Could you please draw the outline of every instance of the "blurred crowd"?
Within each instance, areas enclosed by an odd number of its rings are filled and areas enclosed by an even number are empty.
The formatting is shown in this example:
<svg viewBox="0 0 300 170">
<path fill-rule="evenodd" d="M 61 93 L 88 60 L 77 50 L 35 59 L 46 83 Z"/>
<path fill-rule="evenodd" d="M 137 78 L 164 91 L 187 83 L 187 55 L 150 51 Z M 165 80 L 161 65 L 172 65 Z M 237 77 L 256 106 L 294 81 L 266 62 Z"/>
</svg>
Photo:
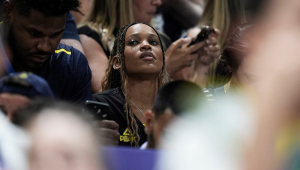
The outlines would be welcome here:
<svg viewBox="0 0 300 170">
<path fill-rule="evenodd" d="M 153 170 L 202 169 L 211 170 L 222 169 L 229 170 L 293 170 L 300 169 L 300 79 L 298 80 L 300 73 L 300 0 L 98 0 L 1 0 L 0 47 L 0 170 L 31 170 L 62 169 L 95 170 L 138 169 Z"/>
</svg>

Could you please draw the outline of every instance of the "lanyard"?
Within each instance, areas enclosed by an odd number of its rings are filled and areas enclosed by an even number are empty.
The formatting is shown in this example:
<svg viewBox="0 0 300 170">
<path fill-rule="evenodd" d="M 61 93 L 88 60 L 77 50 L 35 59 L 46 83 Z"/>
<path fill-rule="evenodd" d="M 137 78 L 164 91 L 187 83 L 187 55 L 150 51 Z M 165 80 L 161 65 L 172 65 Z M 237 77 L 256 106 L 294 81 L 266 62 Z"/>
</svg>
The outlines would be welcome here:
<svg viewBox="0 0 300 170">
<path fill-rule="evenodd" d="M 0 48 L 2 57 L 4 61 L 4 67 L 7 73 L 7 74 L 14 73 L 15 71 L 5 52 L 3 44 L 2 38 L 0 35 Z"/>
</svg>

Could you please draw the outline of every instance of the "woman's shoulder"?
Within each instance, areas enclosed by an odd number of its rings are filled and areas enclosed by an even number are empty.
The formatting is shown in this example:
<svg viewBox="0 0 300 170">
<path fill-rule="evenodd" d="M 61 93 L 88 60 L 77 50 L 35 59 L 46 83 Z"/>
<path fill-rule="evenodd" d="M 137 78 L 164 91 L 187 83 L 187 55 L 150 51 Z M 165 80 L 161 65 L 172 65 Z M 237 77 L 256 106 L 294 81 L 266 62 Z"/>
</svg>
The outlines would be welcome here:
<svg viewBox="0 0 300 170">
<path fill-rule="evenodd" d="M 107 90 L 94 94 L 93 95 L 95 100 L 98 101 L 102 102 L 115 101 L 124 101 L 124 95 L 123 95 L 121 90 L 118 86 L 118 88 L 107 89 Z"/>
<path fill-rule="evenodd" d="M 79 27 L 78 30 L 78 34 L 81 35 L 79 34 L 85 35 L 93 39 L 98 43 L 102 45 L 101 40 L 101 35 L 96 31 L 89 26 L 87 25 L 83 25 Z"/>
</svg>

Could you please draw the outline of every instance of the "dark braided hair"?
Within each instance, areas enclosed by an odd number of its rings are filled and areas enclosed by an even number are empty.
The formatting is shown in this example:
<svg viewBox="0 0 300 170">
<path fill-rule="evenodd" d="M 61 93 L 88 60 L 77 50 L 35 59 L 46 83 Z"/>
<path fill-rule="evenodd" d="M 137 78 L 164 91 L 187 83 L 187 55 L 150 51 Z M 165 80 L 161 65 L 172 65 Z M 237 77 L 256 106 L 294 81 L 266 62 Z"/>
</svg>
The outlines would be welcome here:
<svg viewBox="0 0 300 170">
<path fill-rule="evenodd" d="M 10 0 L 16 8 L 21 15 L 28 16 L 30 15 L 31 8 L 38 11 L 48 16 L 60 16 L 66 14 L 71 10 L 81 13 L 78 8 L 80 7 L 81 3 L 77 0 Z"/>
<path fill-rule="evenodd" d="M 232 72 L 234 72 L 238 69 L 241 59 L 247 54 L 249 46 L 249 40 L 247 37 L 247 33 L 253 26 L 248 24 L 244 24 L 244 25 L 237 27 L 233 32 L 229 38 L 222 52 L 216 68 L 216 76 L 215 87 L 223 86 L 229 82 L 232 76 Z M 227 69 L 229 65 L 233 69 L 231 70 Z"/>
<path fill-rule="evenodd" d="M 165 65 L 165 57 L 161 39 L 159 35 L 155 29 L 149 25 L 144 23 L 132 23 L 121 28 L 118 33 L 114 42 L 114 46 L 111 52 L 109 59 L 109 65 L 106 71 L 106 74 L 102 82 L 102 90 L 105 90 L 113 88 L 121 87 L 124 92 L 126 102 L 124 108 L 125 113 L 126 111 L 127 123 L 128 127 L 132 130 L 129 137 L 131 141 L 131 145 L 134 142 L 137 147 L 140 137 L 138 134 L 138 128 L 137 123 L 135 119 L 134 114 L 129 104 L 130 102 L 130 94 L 128 94 L 128 83 L 127 74 L 125 66 L 125 59 L 124 55 L 125 43 L 125 36 L 128 29 L 132 26 L 138 24 L 144 24 L 149 26 L 155 31 L 158 36 L 163 56 L 163 65 L 162 69 L 157 78 L 157 87 L 160 88 L 163 84 L 169 80 Z M 121 68 L 117 70 L 113 69 L 114 57 L 117 56 L 119 61 L 121 64 Z"/>
</svg>

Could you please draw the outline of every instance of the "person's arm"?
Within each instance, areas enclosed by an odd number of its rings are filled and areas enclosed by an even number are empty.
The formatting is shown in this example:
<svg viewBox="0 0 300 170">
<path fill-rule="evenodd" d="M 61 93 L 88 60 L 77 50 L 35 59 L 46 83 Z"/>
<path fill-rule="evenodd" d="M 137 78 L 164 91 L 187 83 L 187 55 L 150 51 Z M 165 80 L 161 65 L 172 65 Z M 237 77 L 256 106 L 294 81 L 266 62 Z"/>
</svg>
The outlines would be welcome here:
<svg viewBox="0 0 300 170">
<path fill-rule="evenodd" d="M 102 88 L 101 85 L 102 80 L 105 75 L 106 70 L 108 66 L 108 59 L 101 46 L 93 39 L 85 35 L 81 34 L 79 35 L 83 46 L 84 52 L 85 50 L 85 55 L 87 59 L 92 72 L 92 82 L 91 80 L 92 88 L 92 92 L 95 93 L 100 92 Z"/>
<path fill-rule="evenodd" d="M 186 28 L 189 28 L 195 26 L 199 21 L 204 10 L 205 6 L 205 0 L 167 0 L 164 6 L 166 10 L 170 17 L 171 17 L 176 21 Z M 172 14 L 176 13 L 176 15 L 174 15 Z"/>
<path fill-rule="evenodd" d="M 83 53 L 84 55 L 84 51 L 82 45 L 78 40 L 72 39 L 62 39 L 60 42 L 60 43 L 68 45 L 68 46 L 72 46 Z"/>
</svg>

